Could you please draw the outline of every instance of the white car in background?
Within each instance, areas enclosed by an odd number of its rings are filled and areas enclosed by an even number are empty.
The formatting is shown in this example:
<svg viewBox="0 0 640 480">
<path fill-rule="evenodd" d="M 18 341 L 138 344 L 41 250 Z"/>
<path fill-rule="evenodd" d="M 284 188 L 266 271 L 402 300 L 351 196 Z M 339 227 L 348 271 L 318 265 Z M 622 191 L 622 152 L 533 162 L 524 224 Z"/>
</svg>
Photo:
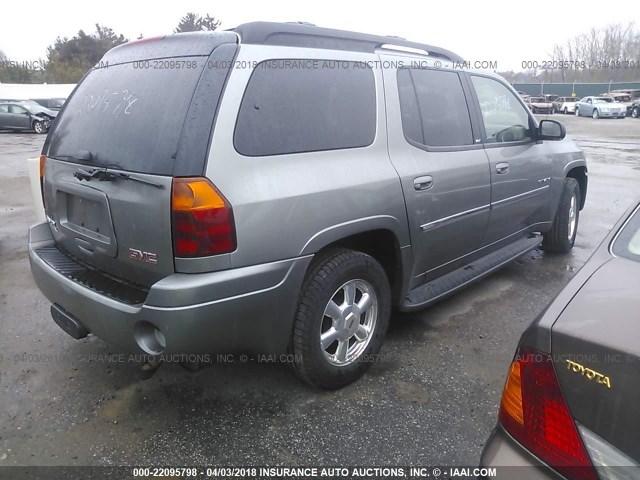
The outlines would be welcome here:
<svg viewBox="0 0 640 480">
<path fill-rule="evenodd" d="M 575 108 L 580 99 L 576 97 L 559 97 L 552 102 L 554 112 L 567 114 L 571 113 L 571 114 L 575 113 Z"/>
<path fill-rule="evenodd" d="M 576 105 L 575 110 L 575 116 L 590 116 L 595 119 L 602 118 L 625 118 L 627 109 L 624 104 L 616 102 L 611 97 L 595 96 L 583 97 Z"/>
</svg>

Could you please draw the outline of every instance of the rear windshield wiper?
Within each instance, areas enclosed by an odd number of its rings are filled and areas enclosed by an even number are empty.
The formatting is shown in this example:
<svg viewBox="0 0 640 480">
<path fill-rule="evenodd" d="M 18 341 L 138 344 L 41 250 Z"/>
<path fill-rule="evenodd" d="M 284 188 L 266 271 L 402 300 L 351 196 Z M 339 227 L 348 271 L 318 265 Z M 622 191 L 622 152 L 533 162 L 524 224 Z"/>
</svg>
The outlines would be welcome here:
<svg viewBox="0 0 640 480">
<path fill-rule="evenodd" d="M 164 188 L 164 186 L 158 183 L 143 179 L 120 172 L 111 172 L 104 168 L 97 168 L 90 170 L 86 170 L 79 167 L 73 174 L 74 177 L 81 181 L 83 180 L 88 181 L 95 179 L 99 181 L 113 181 L 119 179 L 125 179 L 149 185 L 158 188 Z"/>
</svg>

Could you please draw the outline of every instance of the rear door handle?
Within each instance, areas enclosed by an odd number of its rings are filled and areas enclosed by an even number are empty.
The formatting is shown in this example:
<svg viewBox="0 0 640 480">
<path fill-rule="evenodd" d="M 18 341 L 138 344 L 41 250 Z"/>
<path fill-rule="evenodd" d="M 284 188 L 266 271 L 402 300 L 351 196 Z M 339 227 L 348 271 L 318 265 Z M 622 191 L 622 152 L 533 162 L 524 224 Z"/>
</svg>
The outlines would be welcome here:
<svg viewBox="0 0 640 480">
<path fill-rule="evenodd" d="M 504 174 L 508 173 L 509 169 L 509 164 L 505 162 L 501 163 L 498 163 L 496 166 L 496 170 L 497 174 Z"/>
<path fill-rule="evenodd" d="M 433 179 L 432 177 L 427 175 L 428 176 L 421 176 L 414 179 L 414 189 L 418 191 L 430 189 L 433 185 Z"/>
</svg>

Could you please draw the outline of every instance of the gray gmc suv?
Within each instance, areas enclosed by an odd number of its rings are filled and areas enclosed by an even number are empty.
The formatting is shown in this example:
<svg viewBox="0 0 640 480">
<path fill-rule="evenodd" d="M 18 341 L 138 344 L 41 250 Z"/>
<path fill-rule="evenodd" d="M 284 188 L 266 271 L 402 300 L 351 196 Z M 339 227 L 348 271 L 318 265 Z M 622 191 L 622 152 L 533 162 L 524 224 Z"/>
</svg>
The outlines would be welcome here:
<svg viewBox="0 0 640 480">
<path fill-rule="evenodd" d="M 34 279 L 51 303 L 54 322 L 76 339 L 91 333 L 123 348 L 148 354 L 253 352 L 273 354 L 289 353 L 299 377 L 317 387 L 338 388 L 358 378 L 377 356 L 393 309 L 412 311 L 426 307 L 541 245 L 546 251 L 564 253 L 572 249 L 587 188 L 587 169 L 584 154 L 566 137 L 562 124 L 549 120 L 536 121 L 515 91 L 498 75 L 468 70 L 463 59 L 446 50 L 390 37 L 331 30 L 308 25 L 257 22 L 224 32 L 179 34 L 133 42 L 112 49 L 78 84 L 48 135 L 41 157 L 46 222 L 30 228 L 29 253 Z"/>
</svg>

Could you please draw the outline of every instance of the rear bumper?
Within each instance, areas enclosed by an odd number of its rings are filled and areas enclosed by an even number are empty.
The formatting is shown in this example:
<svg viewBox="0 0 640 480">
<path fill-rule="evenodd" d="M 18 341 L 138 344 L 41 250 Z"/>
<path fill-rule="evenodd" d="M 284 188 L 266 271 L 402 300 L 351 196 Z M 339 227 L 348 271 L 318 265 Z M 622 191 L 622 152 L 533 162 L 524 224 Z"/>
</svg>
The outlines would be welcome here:
<svg viewBox="0 0 640 480">
<path fill-rule="evenodd" d="M 131 305 L 109 298 L 74 281 L 55 270 L 40 257 L 36 250 L 54 244 L 48 224 L 42 223 L 31 227 L 29 234 L 29 257 L 33 276 L 39 288 L 49 300 L 79 321 L 89 332 L 108 342 L 133 352 L 142 352 L 138 339 L 140 332 L 151 325 L 161 331 L 166 341 L 165 353 L 226 353 L 238 351 L 273 353 L 285 353 L 291 335 L 298 293 L 312 256 L 308 256 L 260 265 L 202 274 L 173 274 L 151 286 L 146 300 L 142 304 Z"/>
<path fill-rule="evenodd" d="M 514 440 L 498 425 L 491 434 L 485 445 L 481 456 L 480 467 L 496 467 L 496 476 L 490 478 L 499 480 L 501 479 L 510 480 L 514 478 L 518 478 L 518 480 L 561 480 L 565 478 L 545 464 Z"/>
</svg>

